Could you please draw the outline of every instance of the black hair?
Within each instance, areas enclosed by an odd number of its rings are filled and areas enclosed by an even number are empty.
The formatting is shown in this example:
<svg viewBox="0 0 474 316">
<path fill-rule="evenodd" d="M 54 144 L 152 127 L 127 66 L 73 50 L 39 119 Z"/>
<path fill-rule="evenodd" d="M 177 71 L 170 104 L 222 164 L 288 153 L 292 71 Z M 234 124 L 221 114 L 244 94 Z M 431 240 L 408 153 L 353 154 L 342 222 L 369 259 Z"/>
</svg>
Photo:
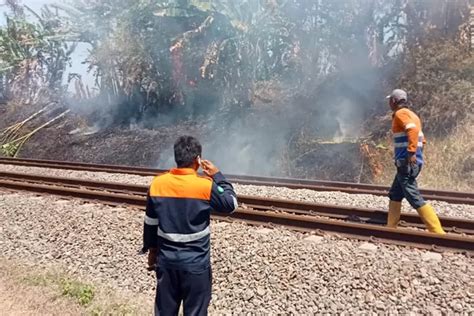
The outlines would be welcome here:
<svg viewBox="0 0 474 316">
<path fill-rule="evenodd" d="M 174 144 L 174 149 L 175 161 L 178 167 L 178 168 L 182 168 L 189 167 L 193 164 L 193 162 L 196 157 L 201 155 L 202 149 L 201 145 L 197 139 L 191 136 L 180 136 Z"/>
<path fill-rule="evenodd" d="M 398 100 L 395 102 L 397 106 L 398 105 L 408 104 L 408 103 L 406 99 L 401 99 L 399 100 Z"/>
<path fill-rule="evenodd" d="M 395 105 L 396 105 L 400 108 L 407 108 L 411 106 L 411 103 L 405 99 L 401 99 L 397 101 L 396 100 Z"/>
</svg>

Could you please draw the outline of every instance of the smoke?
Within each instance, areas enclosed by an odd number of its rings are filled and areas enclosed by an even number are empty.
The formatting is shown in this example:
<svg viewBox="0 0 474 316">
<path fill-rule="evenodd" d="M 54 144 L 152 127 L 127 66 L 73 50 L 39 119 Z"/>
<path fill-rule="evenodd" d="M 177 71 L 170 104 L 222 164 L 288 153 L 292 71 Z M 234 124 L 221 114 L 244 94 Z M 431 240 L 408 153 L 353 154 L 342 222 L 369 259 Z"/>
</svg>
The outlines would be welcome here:
<svg viewBox="0 0 474 316">
<path fill-rule="evenodd" d="M 214 132 L 211 130 L 209 135 L 203 139 L 204 152 L 203 156 L 216 162 L 221 168 L 227 172 L 235 174 L 250 174 L 276 176 L 284 174 L 280 169 L 280 162 L 284 155 L 289 131 L 291 126 L 284 123 L 282 118 L 278 118 L 262 120 L 261 116 L 249 116 L 242 120 L 237 120 L 231 124 Z"/>
<path fill-rule="evenodd" d="M 212 161 L 222 170 L 227 173 L 238 174 L 251 174 L 273 176 L 281 175 L 285 173 L 281 169 L 280 162 L 285 152 L 290 125 L 283 122 L 282 118 L 272 115 L 273 120 L 269 117 L 263 121 L 262 117 L 263 113 L 253 113 L 244 117 L 237 117 L 226 125 L 216 121 L 210 122 L 208 126 L 201 128 L 201 135 L 195 135 L 199 140 L 203 147 L 202 157 Z M 172 144 L 160 153 L 160 159 L 155 167 L 166 169 L 175 166 Z M 182 134 L 188 134 L 185 130 Z"/>
<path fill-rule="evenodd" d="M 203 146 L 203 158 L 212 160 L 226 172 L 243 174 L 286 175 L 296 162 L 290 157 L 308 157 L 312 144 L 353 142 L 359 139 L 369 117 L 387 110 L 382 97 L 388 89 L 400 50 L 409 37 L 398 23 L 407 23 L 405 7 L 397 2 L 352 0 L 338 1 L 264 1 L 254 0 L 236 1 L 216 0 L 214 4 L 219 12 L 209 19 L 202 6 L 208 6 L 208 1 L 189 1 L 197 7 L 183 7 L 184 1 L 156 1 L 157 8 L 127 0 L 116 1 L 117 10 L 86 1 L 69 2 L 77 8 L 87 7 L 84 23 L 81 36 L 92 41 L 90 46 L 82 46 L 72 57 L 73 64 L 83 65 L 67 71 L 79 73 L 90 85 L 93 71 L 99 74 L 101 94 L 92 100 L 70 100 L 71 107 L 78 113 L 89 118 L 92 131 L 118 125 L 131 129 L 157 129 L 194 123 L 202 127 L 198 136 Z M 159 154 L 158 167 L 167 169 L 175 164 L 171 145 Z M 22 1 L 33 8 L 56 1 Z M 325 168 L 308 164 L 307 168 Z"/>
</svg>

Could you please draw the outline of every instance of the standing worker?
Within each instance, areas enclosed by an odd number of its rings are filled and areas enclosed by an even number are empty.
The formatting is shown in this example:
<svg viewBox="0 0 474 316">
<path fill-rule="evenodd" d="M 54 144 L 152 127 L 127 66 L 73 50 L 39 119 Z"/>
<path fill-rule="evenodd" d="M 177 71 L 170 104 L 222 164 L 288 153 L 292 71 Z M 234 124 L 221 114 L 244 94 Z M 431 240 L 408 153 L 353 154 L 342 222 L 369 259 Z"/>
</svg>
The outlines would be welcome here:
<svg viewBox="0 0 474 316">
<path fill-rule="evenodd" d="M 210 214 L 211 210 L 228 213 L 233 212 L 237 207 L 236 195 L 232 186 L 213 164 L 209 161 L 200 159 L 202 148 L 198 140 L 190 136 L 183 136 L 178 138 L 174 145 L 174 152 L 177 168 L 171 169 L 168 173 L 155 177 L 149 189 L 144 224 L 144 252 L 149 251 L 148 258 L 149 270 L 156 269 L 157 283 L 155 302 L 155 315 L 177 315 L 182 301 L 184 315 L 206 315 L 211 298 L 212 276 L 210 262 Z M 205 174 L 210 178 L 197 176 L 197 171 L 201 165 Z"/>
<path fill-rule="evenodd" d="M 423 158 L 423 146 L 426 142 L 422 130 L 422 125 L 420 119 L 414 112 L 407 108 L 407 94 L 404 90 L 396 89 L 387 97 L 391 110 L 393 111 L 392 128 L 395 153 L 395 162 L 397 169 L 397 173 L 389 192 L 389 211 L 386 226 L 396 228 L 399 222 L 401 213 L 401 202 L 405 197 L 412 207 L 415 208 L 429 231 L 438 234 L 445 234 L 440 222 L 432 206 L 424 201 L 418 189 L 416 179 L 420 172 L 424 163 Z"/>
</svg>

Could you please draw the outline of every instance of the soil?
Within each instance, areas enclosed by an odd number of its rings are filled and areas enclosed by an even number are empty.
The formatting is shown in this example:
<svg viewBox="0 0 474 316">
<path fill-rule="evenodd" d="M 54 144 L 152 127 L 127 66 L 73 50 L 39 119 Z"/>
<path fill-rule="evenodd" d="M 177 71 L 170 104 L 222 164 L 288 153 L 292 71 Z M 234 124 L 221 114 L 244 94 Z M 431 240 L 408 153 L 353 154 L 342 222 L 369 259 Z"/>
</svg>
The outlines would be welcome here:
<svg viewBox="0 0 474 316">
<path fill-rule="evenodd" d="M 41 315 L 126 315 L 149 315 L 153 307 L 153 300 L 148 296 L 138 293 L 128 292 L 109 286 L 105 283 L 96 281 L 84 281 L 79 274 L 65 274 L 65 269 L 56 263 L 46 265 L 31 261 L 30 257 L 13 259 L 0 256 L 0 316 L 10 316 L 22 315 L 26 316 Z M 89 303 L 81 304 L 79 291 L 86 285 L 92 289 L 93 297 Z M 65 280 L 70 283 L 69 290 L 65 292 Z"/>
<path fill-rule="evenodd" d="M 61 122 L 42 129 L 33 136 L 22 148 L 18 157 L 26 158 L 78 161 L 92 163 L 141 165 L 142 166 L 155 166 L 160 157 L 160 151 L 171 146 L 177 135 L 188 134 L 199 135 L 199 130 L 190 123 L 184 123 L 175 127 L 158 128 L 153 130 L 117 126 L 96 130 L 88 126 L 83 118 L 73 114 L 68 114 L 67 120 Z M 0 130 L 25 119 L 43 107 L 39 106 L 30 108 L 11 105 L 0 106 L 1 119 L 0 124 Z M 22 135 L 52 118 L 59 112 L 57 110 L 27 124 L 21 131 Z"/>
<path fill-rule="evenodd" d="M 155 166 L 160 158 L 160 151 L 167 147 L 170 147 L 183 128 L 171 128 L 155 130 L 136 129 L 138 130 L 123 129 L 119 127 L 105 129 L 91 135 L 70 135 L 66 129 L 58 128 L 50 128 L 39 132 L 32 141 L 25 145 L 21 152 L 20 157 L 34 157 L 40 159 L 47 159 L 77 161 L 92 163 L 114 164 L 148 166 Z M 188 133 L 192 132 L 188 129 L 184 129 Z"/>
<path fill-rule="evenodd" d="M 320 144 L 312 145 L 313 149 L 309 153 L 301 155 L 295 159 L 295 170 L 292 171 L 300 177 L 318 179 L 326 179 L 334 181 L 349 181 L 358 182 L 370 180 L 371 176 L 370 172 L 365 165 L 360 153 L 359 143 L 344 142 L 339 143 L 327 144 Z"/>
<path fill-rule="evenodd" d="M 261 119 L 265 113 L 247 117 L 236 130 L 222 123 L 217 129 L 215 124 L 203 121 L 193 122 L 188 121 L 170 126 L 149 129 L 130 126 L 113 125 L 100 129 L 94 129 L 92 124 L 76 114 L 70 113 L 67 118 L 39 131 L 22 147 L 18 157 L 41 159 L 75 161 L 91 163 L 130 165 L 150 167 L 167 167 L 174 162 L 170 160 L 172 145 L 178 135 L 193 135 L 202 141 L 206 158 L 213 160 L 227 173 L 272 176 L 286 176 L 341 181 L 361 181 L 361 160 L 358 144 L 351 143 L 331 144 L 322 144 L 305 148 L 303 152 L 310 152 L 302 157 L 293 157 L 293 167 L 287 167 L 287 162 L 279 161 L 284 155 L 284 147 L 279 147 L 282 143 L 286 144 L 284 130 L 272 121 L 270 117 L 266 120 Z M 42 106 L 28 107 L 11 105 L 0 105 L 1 116 L 0 129 L 21 121 L 42 108 Z M 29 122 L 22 130 L 21 135 L 45 122 L 61 112 L 60 109 Z M 344 166 L 343 173 L 340 166 Z"/>
</svg>

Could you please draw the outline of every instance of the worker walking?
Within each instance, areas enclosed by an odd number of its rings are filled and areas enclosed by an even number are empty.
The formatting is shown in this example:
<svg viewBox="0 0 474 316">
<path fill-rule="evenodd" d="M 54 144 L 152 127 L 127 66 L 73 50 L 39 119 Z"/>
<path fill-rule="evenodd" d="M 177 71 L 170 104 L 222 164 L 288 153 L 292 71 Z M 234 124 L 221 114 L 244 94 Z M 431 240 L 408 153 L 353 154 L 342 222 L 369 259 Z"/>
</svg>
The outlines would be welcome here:
<svg viewBox="0 0 474 316">
<path fill-rule="evenodd" d="M 207 315 L 208 306 L 211 298 L 212 276 L 210 261 L 210 214 L 211 210 L 228 213 L 233 212 L 237 207 L 236 195 L 232 186 L 218 169 L 209 161 L 200 159 L 202 148 L 198 140 L 190 136 L 183 136 L 178 138 L 174 145 L 174 152 L 177 168 L 172 169 L 167 173 L 154 178 L 148 192 L 143 238 L 144 242 L 144 252 L 149 251 L 148 258 L 149 270 L 156 269 L 157 285 L 155 301 L 155 315 L 177 315 L 182 302 L 184 315 Z M 200 166 L 207 177 L 201 177 L 196 173 Z"/>
<path fill-rule="evenodd" d="M 424 163 L 423 156 L 423 147 L 426 141 L 422 131 L 422 125 L 420 119 L 414 112 L 407 108 L 407 94 L 404 90 L 396 89 L 387 97 L 390 107 L 393 112 L 392 127 L 395 158 L 395 162 L 397 169 L 397 173 L 389 192 L 389 211 L 387 221 L 387 226 L 396 228 L 400 219 L 401 209 L 401 202 L 405 197 L 412 207 L 416 209 L 421 218 L 430 232 L 441 234 L 445 234 L 440 222 L 432 206 L 424 201 L 418 189 L 416 179 L 420 172 Z"/>
</svg>

